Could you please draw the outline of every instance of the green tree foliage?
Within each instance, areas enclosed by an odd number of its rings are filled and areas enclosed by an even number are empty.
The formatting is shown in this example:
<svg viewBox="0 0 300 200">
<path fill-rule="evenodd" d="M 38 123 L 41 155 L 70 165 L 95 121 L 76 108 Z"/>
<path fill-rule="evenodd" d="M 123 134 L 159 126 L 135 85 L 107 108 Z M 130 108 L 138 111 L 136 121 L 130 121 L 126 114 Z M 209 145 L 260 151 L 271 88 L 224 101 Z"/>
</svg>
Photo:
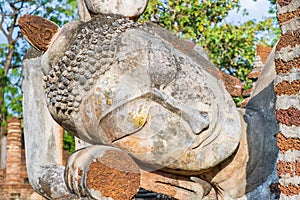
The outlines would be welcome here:
<svg viewBox="0 0 300 200">
<path fill-rule="evenodd" d="M 0 133 L 0 139 L 5 133 L 5 129 L 3 128 L 6 124 L 7 119 L 12 115 L 17 116 L 22 116 L 22 97 L 21 88 L 22 70 L 21 63 L 24 55 L 29 46 L 23 39 L 17 24 L 19 17 L 26 14 L 38 15 L 49 19 L 61 25 L 77 17 L 76 6 L 76 0 L 39 0 L 35 1 L 29 0 L 0 0 L 0 122 L 1 126 Z"/>
<path fill-rule="evenodd" d="M 69 133 L 65 130 L 64 129 L 63 138 L 63 149 L 71 153 L 73 153 L 75 150 L 75 140 L 74 136 Z"/>
<path fill-rule="evenodd" d="M 253 59 L 255 55 L 255 47 L 257 43 L 265 43 L 262 37 L 258 37 L 258 33 L 263 33 L 264 30 L 273 31 L 274 27 L 274 19 L 270 18 L 260 22 L 248 21 L 242 24 L 236 25 L 226 23 L 224 20 L 228 14 L 232 9 L 240 9 L 239 0 L 208 0 L 204 1 L 194 0 L 171 0 L 167 1 L 157 0 L 151 0 L 149 5 L 141 20 L 144 21 L 150 20 L 174 32 L 179 37 L 189 40 L 202 46 L 208 53 L 212 62 L 219 68 L 228 73 L 239 78 L 245 83 L 247 88 L 251 87 L 251 82 L 247 77 L 248 73 L 252 70 Z"/>
</svg>

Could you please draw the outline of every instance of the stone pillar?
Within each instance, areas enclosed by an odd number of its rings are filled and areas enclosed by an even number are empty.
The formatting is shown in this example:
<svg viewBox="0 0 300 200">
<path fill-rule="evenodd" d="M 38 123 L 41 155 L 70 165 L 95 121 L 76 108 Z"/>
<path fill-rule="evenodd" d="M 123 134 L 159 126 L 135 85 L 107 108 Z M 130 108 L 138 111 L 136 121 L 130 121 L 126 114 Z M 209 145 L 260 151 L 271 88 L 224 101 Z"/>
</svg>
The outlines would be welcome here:
<svg viewBox="0 0 300 200">
<path fill-rule="evenodd" d="M 300 23 L 299 19 L 300 15 L 300 0 L 291 0 L 287 1 L 277 0 L 277 17 L 282 30 L 282 35 L 276 47 L 275 61 L 277 77 L 274 84 L 275 86 L 274 90 L 277 96 L 276 109 L 276 117 L 279 123 L 278 143 L 279 151 L 277 166 L 277 173 L 279 177 L 279 188 L 281 192 L 280 199 L 300 199 L 300 91 Z"/>
<path fill-rule="evenodd" d="M 21 120 L 20 120 L 16 118 L 12 118 L 12 119 L 8 121 L 7 134 L 7 147 L 6 168 L 6 182 L 9 183 L 22 183 L 23 181 L 21 175 L 21 147 L 22 149 L 21 136 L 22 132 L 21 127 Z"/>
<path fill-rule="evenodd" d="M 7 137 L 5 136 L 0 136 L 0 168 L 4 169 L 6 165 L 6 151 Z"/>
<path fill-rule="evenodd" d="M 46 105 L 46 99 L 44 98 L 44 94 L 41 65 L 41 57 L 36 55 L 40 53 L 32 49 L 27 52 L 23 62 L 23 82 L 22 86 L 23 92 L 23 105 L 24 127 L 24 133 L 27 169 L 29 182 L 34 189 L 48 198 L 57 198 L 63 196 L 65 197 L 61 199 L 67 199 L 67 195 L 69 194 L 64 181 L 64 166 L 62 166 L 62 132 L 62 128 L 54 121 L 49 112 Z"/>
</svg>

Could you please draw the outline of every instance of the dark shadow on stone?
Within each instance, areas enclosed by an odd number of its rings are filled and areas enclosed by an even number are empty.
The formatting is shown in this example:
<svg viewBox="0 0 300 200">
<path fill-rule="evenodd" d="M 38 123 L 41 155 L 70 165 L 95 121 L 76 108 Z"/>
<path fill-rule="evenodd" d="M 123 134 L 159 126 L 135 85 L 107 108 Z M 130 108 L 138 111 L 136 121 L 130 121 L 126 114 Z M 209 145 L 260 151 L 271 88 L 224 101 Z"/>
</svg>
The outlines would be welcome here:
<svg viewBox="0 0 300 200">
<path fill-rule="evenodd" d="M 176 199 L 166 195 L 157 193 L 143 189 L 144 188 L 141 188 L 138 193 L 139 194 L 135 195 L 134 200 L 176 200 Z"/>
<path fill-rule="evenodd" d="M 247 124 L 247 140 L 249 147 L 249 158 L 246 169 L 247 175 L 247 181 L 246 192 L 250 192 L 260 185 L 264 183 L 269 175 L 273 172 L 275 165 L 278 153 L 278 149 L 276 144 L 279 127 L 275 117 L 275 110 L 276 96 L 274 92 L 274 80 L 270 84 L 259 93 L 250 100 L 246 107 L 244 118 Z"/>
</svg>

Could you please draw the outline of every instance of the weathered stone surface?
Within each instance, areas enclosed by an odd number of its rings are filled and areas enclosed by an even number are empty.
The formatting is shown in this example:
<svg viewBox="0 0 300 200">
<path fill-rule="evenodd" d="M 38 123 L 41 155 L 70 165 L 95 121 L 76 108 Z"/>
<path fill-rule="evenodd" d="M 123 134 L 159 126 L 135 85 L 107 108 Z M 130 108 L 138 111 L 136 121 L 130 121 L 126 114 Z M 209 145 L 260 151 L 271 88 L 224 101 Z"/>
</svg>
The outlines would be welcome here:
<svg viewBox="0 0 300 200">
<path fill-rule="evenodd" d="M 297 44 L 293 47 L 291 47 L 291 45 L 286 46 L 279 49 L 281 50 L 277 51 L 276 50 L 275 56 L 275 60 L 280 59 L 285 62 L 293 61 L 295 59 L 299 57 L 300 57 L 300 51 L 299 53 L 300 47 L 300 45 Z M 297 70 L 298 65 L 294 65 L 293 68 L 294 66 Z"/>
<path fill-rule="evenodd" d="M 293 0 L 280 0 L 276 1 L 277 4 L 282 7 L 285 6 L 289 5 L 292 1 Z"/>
<path fill-rule="evenodd" d="M 47 112 L 46 102 L 44 98 L 44 92 L 41 82 L 42 84 L 41 57 L 34 58 L 23 60 L 23 83 L 22 87 L 23 91 L 23 102 L 24 124 L 24 132 L 26 152 L 26 158 L 29 181 L 34 189 L 40 194 L 48 198 L 57 198 L 69 194 L 65 185 L 63 177 L 64 170 L 63 166 L 58 165 L 62 163 L 61 146 L 61 135 L 57 134 L 60 128 L 58 124 L 53 119 L 48 111 Z M 27 57 L 32 57 L 28 55 Z"/>
<path fill-rule="evenodd" d="M 131 199 L 137 192 L 140 185 L 140 171 L 138 166 L 128 154 L 118 149 L 111 147 L 99 145 L 90 146 L 80 150 L 71 155 L 66 166 L 66 181 L 69 188 L 79 197 L 86 197 L 97 199 L 108 199 L 110 197 L 116 200 Z"/>
<path fill-rule="evenodd" d="M 226 90 L 228 91 L 231 96 L 236 97 L 241 96 L 243 91 L 244 87 L 243 83 L 237 78 L 220 71 L 222 79 L 224 83 Z"/>
<path fill-rule="evenodd" d="M 296 95 L 300 90 L 300 80 L 294 80 L 290 83 L 291 82 L 287 81 L 284 80 L 276 85 L 274 89 L 275 93 L 279 96 L 284 95 L 290 95 L 288 96 Z"/>
<path fill-rule="evenodd" d="M 93 14 L 119 14 L 128 17 L 137 17 L 143 13 L 147 5 L 148 1 L 149 0 L 85 0 L 86 5 L 89 11 Z"/>
<path fill-rule="evenodd" d="M 212 188 L 211 184 L 198 178 L 194 177 L 190 179 L 189 177 L 177 175 L 161 172 L 162 171 L 156 172 L 150 172 L 141 170 L 141 187 L 146 188 L 149 190 L 168 195 L 177 199 L 198 199 L 206 195 Z"/>
<path fill-rule="evenodd" d="M 144 168 L 141 178 L 141 186 L 181 199 L 202 199 L 212 188 L 219 192 L 223 191 L 224 197 L 237 199 L 247 193 L 252 197 L 259 197 L 259 190 L 255 191 L 258 186 L 269 180 L 274 170 L 277 151 L 275 136 L 278 132 L 275 116 L 275 97 L 273 81 L 275 76 L 274 62 L 269 61 L 263 71 L 252 97 L 244 110 L 238 111 L 225 87 L 218 70 L 209 62 L 206 55 L 192 44 L 179 40 L 163 29 L 150 23 L 143 25 L 118 15 L 96 15 L 88 23 L 72 22 L 63 27 L 50 47 L 40 59 L 44 76 L 46 100 L 49 111 L 56 121 L 69 131 L 83 140 L 96 145 L 77 151 L 69 158 L 66 170 L 65 180 L 69 190 L 79 197 L 93 197 L 97 199 L 108 199 L 102 196 L 104 188 L 108 196 L 114 196 L 115 187 L 101 187 L 93 175 L 105 167 L 98 161 L 105 157 L 105 152 L 113 149 L 123 155 L 126 151 L 140 166 L 132 169 Z M 63 167 L 48 164 L 37 189 L 49 186 L 52 195 L 54 184 L 63 184 L 62 173 Z M 111 168 L 107 170 L 112 174 L 121 172 Z M 260 191 L 270 191 L 264 184 Z M 49 178 L 51 183 L 46 181 L 50 173 L 55 178 Z M 131 159 L 128 166 L 136 166 Z M 62 190 L 58 190 L 56 196 L 62 195 Z M 128 198 L 134 193 L 127 191 Z M 139 177 L 133 175 L 136 183 Z M 123 183 L 121 179 L 112 181 Z M 44 196 L 50 195 L 44 191 Z M 41 151 L 46 150 L 38 146 Z M 38 59 L 35 63 L 40 64 Z M 44 95 L 39 93 L 40 98 Z"/>
<path fill-rule="evenodd" d="M 300 186 L 298 185 L 289 184 L 288 186 L 279 185 L 279 188 L 282 193 L 288 196 L 292 196 L 297 195 L 300 193 Z"/>
<path fill-rule="evenodd" d="M 280 109 L 276 111 L 276 117 L 279 122 L 285 125 L 290 126 L 294 125 L 296 126 L 300 126 L 300 110 L 299 110 L 296 108 L 290 108 L 283 110 L 284 109 Z"/>
<path fill-rule="evenodd" d="M 259 56 L 261 60 L 262 63 L 265 64 L 268 58 L 270 53 L 272 50 L 273 49 L 269 46 L 266 46 L 262 44 L 258 44 L 256 47 L 256 56 Z"/>
<path fill-rule="evenodd" d="M 22 135 L 21 126 L 21 120 L 16 118 L 13 118 L 8 121 L 7 130 L 7 136 L 8 136 L 6 148 L 7 152 L 6 161 L 6 172 L 5 181 L 9 184 L 22 184 L 23 180 L 20 173 L 19 173 L 21 169 L 21 149 L 22 145 L 21 140 Z"/>
<path fill-rule="evenodd" d="M 300 41 L 298 39 L 300 35 L 299 28 L 298 30 L 288 31 L 287 33 L 283 34 L 282 35 L 277 45 L 276 46 L 276 51 L 280 51 L 283 48 L 289 46 L 292 48 L 295 47 L 295 46 L 300 44 Z"/>
<path fill-rule="evenodd" d="M 249 73 L 247 77 L 251 79 L 256 79 L 260 76 L 261 72 L 259 71 L 253 71 Z"/>
<path fill-rule="evenodd" d="M 278 146 L 280 150 L 280 153 L 278 157 L 277 170 L 279 177 L 279 188 L 281 192 L 280 199 L 295 199 L 299 198 L 300 191 L 299 182 L 300 184 L 299 167 L 299 133 L 295 134 L 295 130 L 299 129 L 300 125 L 299 117 L 300 119 L 299 100 L 299 56 L 300 52 L 299 45 L 300 41 L 299 36 L 300 25 L 299 21 L 300 7 L 299 1 L 276 1 L 279 6 L 277 16 L 279 22 L 282 30 L 282 34 L 276 48 L 276 68 L 277 76 L 275 80 L 275 87 L 274 89 L 278 98 L 276 105 L 276 117 L 280 125 L 280 133 L 278 136 Z"/>
<path fill-rule="evenodd" d="M 300 10 L 298 10 L 300 9 L 296 10 L 293 12 L 289 12 L 282 14 L 278 14 L 277 18 L 281 26 L 284 22 L 287 22 L 296 17 L 297 19 L 300 15 Z"/>
<path fill-rule="evenodd" d="M 165 30 L 150 25 L 139 28 L 139 24 L 117 16 L 97 16 L 76 32 L 79 33 L 73 41 L 69 40 L 70 51 L 78 49 L 79 53 L 75 55 L 74 60 L 81 57 L 86 58 L 87 62 L 83 60 L 76 65 L 80 69 L 87 71 L 96 65 L 96 70 L 92 76 L 93 80 L 92 85 L 85 82 L 90 78 L 83 77 L 77 81 L 73 78 L 76 74 L 71 70 L 69 82 L 73 89 L 79 91 L 73 98 L 80 96 L 79 107 L 74 107 L 76 102 L 70 108 L 63 100 L 64 96 L 70 94 L 58 85 L 65 79 L 69 79 L 64 74 L 55 72 L 55 64 L 50 66 L 50 71 L 46 73 L 47 97 L 49 110 L 57 121 L 61 122 L 63 126 L 81 138 L 91 143 L 100 143 L 117 146 L 132 153 L 135 157 L 143 162 L 173 169 L 192 170 L 204 170 L 215 165 L 230 156 L 236 148 L 240 138 L 240 119 L 234 104 L 229 95 L 225 92 L 223 84 L 207 71 L 205 67 L 207 60 L 203 63 L 196 63 L 193 57 L 188 58 L 178 49 L 170 45 L 169 41 L 164 38 Z M 67 59 L 63 54 L 58 62 L 63 64 L 58 68 L 62 71 L 69 67 Z M 105 27 L 115 24 L 120 24 L 109 34 Z M 58 56 L 45 52 L 43 60 L 52 60 L 53 56 Z M 60 46 L 56 40 L 48 51 Z M 91 50 L 94 35 L 97 35 L 97 42 Z M 99 57 L 100 61 L 94 63 L 88 61 L 93 58 Z M 100 40 L 107 34 L 114 35 L 109 39 Z M 53 83 L 53 89 L 51 89 L 51 79 L 59 80 Z M 122 29 L 122 24 L 126 25 L 124 32 L 116 30 Z M 97 68 L 97 63 L 101 64 L 103 59 L 104 63 Z M 185 151 L 190 148 L 194 150 L 190 152 Z M 113 46 L 116 51 L 109 51 Z M 90 48 L 85 50 L 85 45 Z M 104 50 L 106 45 L 109 50 Z M 97 50 L 100 46 L 103 50 Z M 89 57 L 88 51 L 92 52 Z M 211 151 L 212 147 L 216 151 Z M 217 109 L 221 107 L 226 109 Z"/>
<path fill-rule="evenodd" d="M 90 164 L 88 173 L 86 177 L 86 184 L 91 194 L 96 193 L 97 190 L 101 195 L 101 196 L 113 198 L 115 200 L 132 199 L 137 192 L 140 186 L 140 175 L 139 168 L 129 155 L 125 154 L 121 151 L 107 150 L 101 158 L 94 158 Z"/>
<path fill-rule="evenodd" d="M 300 176 L 300 163 L 299 161 L 293 162 L 285 162 L 280 160 L 280 161 L 277 162 L 277 171 L 279 176 L 284 176 L 289 175 L 290 177 L 299 176 Z"/>
<path fill-rule="evenodd" d="M 247 76 L 248 78 L 253 79 L 257 79 L 260 75 L 264 65 L 264 63 L 263 63 L 261 58 L 259 54 L 258 56 L 258 52 L 256 52 L 256 57 L 255 55 L 253 65 L 253 69 Z"/>
<path fill-rule="evenodd" d="M 279 133 L 277 137 L 278 137 L 277 145 L 278 145 L 280 151 L 282 151 L 284 153 L 289 150 L 298 150 L 299 152 L 300 148 L 300 139 L 298 138 L 287 138 L 281 133 Z"/>
<path fill-rule="evenodd" d="M 243 132 L 244 134 L 240 142 L 239 148 L 236 154 L 227 162 L 230 162 L 220 166 L 221 170 L 217 172 L 208 172 L 204 174 L 205 180 L 218 183 L 220 187 L 227 191 L 225 194 L 234 198 L 242 197 L 237 194 L 245 193 L 252 198 L 261 197 L 268 194 L 268 189 L 256 190 L 255 189 L 259 184 L 259 179 L 263 182 L 260 178 L 267 179 L 266 174 L 269 174 L 270 182 L 276 182 L 276 176 L 271 177 L 272 172 L 276 171 L 275 164 L 277 152 L 275 135 L 278 133 L 278 125 L 276 124 L 275 113 L 275 94 L 273 89 L 273 85 L 275 76 L 274 63 L 274 50 L 273 50 L 256 84 L 251 97 L 244 111 L 246 113 L 241 113 L 246 122 L 243 127 Z M 242 169 L 242 166 L 247 166 L 242 170 L 236 170 L 238 169 Z M 232 189 L 229 189 L 227 184 L 229 184 Z M 265 198 L 269 198 L 268 196 L 264 196 Z M 264 126 L 264 128 L 259 127 Z"/>
<path fill-rule="evenodd" d="M 250 96 L 253 91 L 252 87 L 251 89 L 244 90 L 242 94 L 243 97 L 250 97 Z"/>
<path fill-rule="evenodd" d="M 277 2 L 276 2 L 278 6 L 277 7 L 277 13 L 280 14 L 288 12 L 292 12 L 298 9 L 300 5 L 300 2 L 296 0 L 281 0 Z"/>
<path fill-rule="evenodd" d="M 91 17 L 90 13 L 89 13 L 85 3 L 85 0 L 76 0 L 78 9 L 78 13 L 80 17 L 81 20 L 85 22 L 90 20 L 91 18 Z"/>
<path fill-rule="evenodd" d="M 280 151 L 278 155 L 278 160 L 283 160 L 287 162 L 293 162 L 297 160 L 300 160 L 300 151 L 296 150 L 288 150 L 284 152 L 284 153 Z"/>
<path fill-rule="evenodd" d="M 294 138 L 298 137 L 298 135 L 300 132 L 300 127 L 294 126 L 287 126 L 283 124 L 280 124 L 280 126 L 281 134 L 288 138 Z"/>
<path fill-rule="evenodd" d="M 276 72 L 277 74 L 286 73 L 290 72 L 293 68 L 300 68 L 300 57 L 299 57 L 297 58 L 296 58 L 290 61 L 286 62 L 284 62 L 284 61 L 280 59 L 276 59 L 275 61 L 276 65 Z"/>
<path fill-rule="evenodd" d="M 280 193 L 280 199 L 283 200 L 298 200 L 300 197 L 300 195 L 298 195 L 288 196 L 282 193 Z"/>
</svg>

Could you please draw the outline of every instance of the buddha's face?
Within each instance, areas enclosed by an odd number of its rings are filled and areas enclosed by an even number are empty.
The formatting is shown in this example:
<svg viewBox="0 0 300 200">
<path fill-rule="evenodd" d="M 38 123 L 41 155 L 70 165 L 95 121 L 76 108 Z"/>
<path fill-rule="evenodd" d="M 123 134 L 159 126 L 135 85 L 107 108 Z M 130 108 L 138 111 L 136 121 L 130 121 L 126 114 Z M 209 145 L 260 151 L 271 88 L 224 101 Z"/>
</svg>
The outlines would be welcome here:
<svg viewBox="0 0 300 200">
<path fill-rule="evenodd" d="M 49 110 L 56 120 L 73 133 L 90 143 L 112 145 L 129 152 L 132 156 L 145 163 L 160 167 L 190 171 L 201 171 L 220 163 L 234 152 L 238 145 L 241 131 L 239 115 L 235 106 L 229 95 L 225 90 L 222 82 L 212 75 L 205 66 L 210 62 L 198 63 L 175 48 L 167 41 L 157 36 L 147 28 L 137 28 L 138 24 L 123 19 L 107 19 L 107 24 L 103 26 L 101 17 L 98 19 L 94 19 L 85 26 L 76 28 L 77 35 L 74 40 L 70 40 L 69 48 L 60 55 L 48 53 L 46 52 L 44 60 L 50 68 L 46 75 L 46 91 Z M 49 52 L 60 46 L 54 42 Z M 53 64 L 49 64 L 49 60 L 58 60 Z M 106 27 L 111 28 L 112 32 L 106 31 Z M 64 35 L 59 35 L 57 41 Z M 121 25 L 115 25 L 116 21 Z"/>
</svg>

